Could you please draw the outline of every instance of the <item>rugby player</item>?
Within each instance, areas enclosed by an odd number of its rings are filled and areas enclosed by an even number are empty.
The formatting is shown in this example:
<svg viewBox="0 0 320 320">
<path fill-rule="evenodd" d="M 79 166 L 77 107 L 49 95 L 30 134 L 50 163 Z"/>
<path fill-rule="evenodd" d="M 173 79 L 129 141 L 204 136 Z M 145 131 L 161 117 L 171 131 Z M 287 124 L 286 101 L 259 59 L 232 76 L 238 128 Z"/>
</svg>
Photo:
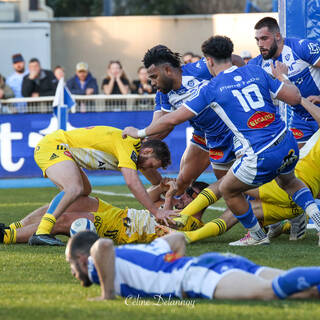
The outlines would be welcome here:
<svg viewBox="0 0 320 320">
<path fill-rule="evenodd" d="M 286 127 L 274 105 L 271 99 L 276 98 L 292 105 L 298 104 L 302 101 L 299 91 L 286 77 L 287 68 L 284 64 L 278 63 L 271 68 L 276 79 L 272 79 L 264 70 L 257 66 L 249 65 L 239 68 L 231 65 L 231 56 L 233 49 L 232 41 L 228 37 L 214 36 L 203 43 L 202 48 L 210 73 L 216 76 L 208 84 L 201 87 L 198 94 L 184 103 L 179 109 L 168 115 L 161 117 L 157 123 L 142 130 L 127 126 L 123 132 L 123 136 L 140 137 L 160 132 L 165 128 L 170 128 L 193 117 L 209 107 L 213 109 L 232 131 L 239 140 L 243 148 L 242 157 L 236 160 L 231 168 L 221 181 L 219 188 L 227 205 L 243 226 L 249 230 L 250 240 L 246 244 L 269 244 L 269 240 L 253 213 L 251 205 L 246 199 L 243 193 L 276 178 L 277 182 L 292 198 L 315 222 L 316 228 L 320 233 L 320 212 L 309 189 L 294 174 L 294 168 L 299 158 L 299 149 L 291 131 L 287 131 Z"/>
<path fill-rule="evenodd" d="M 261 54 L 253 59 L 250 60 L 249 64 L 258 65 L 270 74 L 272 74 L 271 66 L 278 60 L 288 66 L 288 77 L 299 89 L 302 97 L 309 98 L 312 102 L 320 104 L 320 102 L 315 96 L 320 96 L 320 85 L 319 81 L 320 75 L 320 45 L 318 42 L 306 39 L 290 38 L 283 38 L 280 32 L 279 26 L 276 20 L 270 17 L 265 17 L 257 22 L 255 26 L 255 38 Z M 317 123 L 309 113 L 299 103 L 291 106 L 287 121 L 288 128 L 292 131 L 300 147 L 316 132 L 319 127 Z"/>
<path fill-rule="evenodd" d="M 101 295 L 95 300 L 108 300 L 120 295 L 128 299 L 149 297 L 154 299 L 159 295 L 165 299 L 179 298 L 230 299 L 248 299 L 265 300 L 284 299 L 289 297 L 298 298 L 319 298 L 320 272 L 320 267 L 298 267 L 287 271 L 261 266 L 241 256 L 212 252 L 204 254 L 198 257 L 185 257 L 185 241 L 183 235 L 178 233 L 170 235 L 157 239 L 148 245 L 128 245 L 114 247 L 111 239 L 99 239 L 95 232 L 79 232 L 69 240 L 66 250 L 66 259 L 70 266 L 72 275 L 80 281 L 82 285 L 87 287 L 94 283 L 101 286 Z"/>
<path fill-rule="evenodd" d="M 87 127 L 68 131 L 59 130 L 44 137 L 36 147 L 34 157 L 37 164 L 43 172 L 44 176 L 49 178 L 61 191 L 52 201 L 47 212 L 43 217 L 36 232 L 29 240 L 29 245 L 64 245 L 60 240 L 51 235 L 51 231 L 57 219 L 78 197 L 91 194 L 91 186 L 87 176 L 82 169 L 118 170 L 122 173 L 127 185 L 137 200 L 157 218 L 166 220 L 169 212 L 156 208 L 146 191 L 138 176 L 137 169 L 144 171 L 149 169 L 166 168 L 170 163 L 170 153 L 166 144 L 158 140 L 151 140 L 141 144 L 140 139 L 123 140 L 121 136 L 122 131 L 116 128 L 104 126 Z"/>
</svg>

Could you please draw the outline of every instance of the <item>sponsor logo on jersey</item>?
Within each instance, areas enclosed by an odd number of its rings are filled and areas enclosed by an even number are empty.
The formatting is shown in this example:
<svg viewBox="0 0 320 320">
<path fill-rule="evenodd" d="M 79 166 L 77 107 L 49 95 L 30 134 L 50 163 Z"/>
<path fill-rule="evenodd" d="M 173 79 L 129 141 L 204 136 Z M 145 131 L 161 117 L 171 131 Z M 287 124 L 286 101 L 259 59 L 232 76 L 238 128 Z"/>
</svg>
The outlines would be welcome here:
<svg viewBox="0 0 320 320">
<path fill-rule="evenodd" d="M 239 76 L 235 76 L 234 79 L 236 81 L 241 81 L 242 79 L 242 77 L 238 75 Z"/>
<path fill-rule="evenodd" d="M 176 260 L 181 258 L 182 256 L 176 253 L 167 253 L 164 257 L 164 261 L 168 262 L 172 262 L 176 261 Z"/>
<path fill-rule="evenodd" d="M 53 160 L 59 157 L 59 156 L 54 153 L 53 153 L 50 158 L 49 160 Z"/>
<path fill-rule="evenodd" d="M 65 151 L 64 154 L 69 157 L 72 158 L 72 153 L 71 155 L 70 151 Z"/>
<path fill-rule="evenodd" d="M 275 114 L 267 112 L 261 111 L 257 111 L 259 112 L 255 112 L 249 119 L 247 123 L 247 126 L 252 129 L 259 129 L 264 128 L 270 125 L 275 119 Z"/>
<path fill-rule="evenodd" d="M 309 43 L 308 46 L 310 53 L 311 54 L 316 54 L 320 53 L 320 46 L 316 43 Z"/>
<path fill-rule="evenodd" d="M 205 138 L 202 137 L 198 135 L 194 134 L 193 135 L 192 140 L 196 143 L 200 145 L 202 145 L 206 146 L 206 143 Z"/>
<path fill-rule="evenodd" d="M 280 167 L 277 169 L 278 173 L 280 173 L 286 169 L 286 168 L 290 166 L 298 160 L 298 156 L 296 155 L 294 150 L 293 149 L 290 149 L 289 153 L 288 151 L 288 155 L 286 155 L 282 161 L 282 163 Z"/>
<path fill-rule="evenodd" d="M 294 136 L 296 140 L 303 138 L 304 134 L 301 130 L 294 128 L 292 128 L 290 129 Z"/>
<path fill-rule="evenodd" d="M 219 160 L 223 158 L 224 154 L 224 152 L 222 150 L 218 149 L 210 149 L 209 152 L 209 157 L 214 160 Z"/>
<path fill-rule="evenodd" d="M 104 169 L 104 167 L 105 163 L 101 161 L 98 161 L 98 168 L 100 169 Z"/>
<path fill-rule="evenodd" d="M 138 160 L 138 156 L 136 152 L 134 151 L 132 151 L 131 156 L 132 157 L 130 157 L 132 161 L 136 164 L 137 164 Z"/>
</svg>

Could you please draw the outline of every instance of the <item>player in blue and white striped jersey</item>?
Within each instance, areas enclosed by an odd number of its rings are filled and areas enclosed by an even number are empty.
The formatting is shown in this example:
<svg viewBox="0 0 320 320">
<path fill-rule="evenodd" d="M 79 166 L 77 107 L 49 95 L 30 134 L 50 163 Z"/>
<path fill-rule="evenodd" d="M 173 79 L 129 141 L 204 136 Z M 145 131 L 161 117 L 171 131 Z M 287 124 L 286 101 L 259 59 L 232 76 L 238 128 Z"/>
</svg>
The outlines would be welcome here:
<svg viewBox="0 0 320 320">
<path fill-rule="evenodd" d="M 277 21 L 269 16 L 259 20 L 255 26 L 255 37 L 261 54 L 250 61 L 249 64 L 257 65 L 261 67 L 270 74 L 272 74 L 271 65 L 278 61 L 282 62 L 288 66 L 288 77 L 299 89 L 302 97 L 309 98 L 312 102 L 318 103 L 312 97 L 320 95 L 320 43 L 306 39 L 288 38 L 282 38 Z M 299 104 L 289 107 L 287 123 L 288 127 L 293 133 L 300 147 L 318 130 L 318 126 L 316 122 L 308 112 Z"/>
<path fill-rule="evenodd" d="M 96 300 L 113 299 L 116 295 L 131 299 L 136 298 L 170 299 L 176 298 L 235 299 L 258 299 L 263 300 L 282 299 L 292 296 L 296 298 L 304 298 L 319 297 L 319 288 L 315 287 L 320 284 L 320 267 L 312 267 L 296 268 L 286 271 L 261 266 L 241 256 L 212 252 L 204 254 L 198 257 L 185 257 L 185 242 L 183 234 L 177 233 L 157 239 L 148 245 L 129 245 L 114 247 L 111 239 L 99 239 L 95 232 L 85 231 L 77 234 L 69 240 L 66 250 L 66 259 L 70 264 L 72 274 L 85 286 L 89 286 L 93 283 L 101 285 L 101 296 Z"/>
</svg>

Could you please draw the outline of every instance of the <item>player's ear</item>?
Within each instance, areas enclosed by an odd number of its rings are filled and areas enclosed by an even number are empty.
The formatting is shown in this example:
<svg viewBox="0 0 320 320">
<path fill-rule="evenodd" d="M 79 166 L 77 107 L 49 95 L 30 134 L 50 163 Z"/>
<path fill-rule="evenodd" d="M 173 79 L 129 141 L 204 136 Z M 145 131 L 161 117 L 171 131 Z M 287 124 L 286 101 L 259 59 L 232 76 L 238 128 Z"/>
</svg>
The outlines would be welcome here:
<svg viewBox="0 0 320 320">
<path fill-rule="evenodd" d="M 280 41 L 281 39 L 281 33 L 280 32 L 276 32 L 275 36 L 276 40 L 276 41 Z"/>
</svg>

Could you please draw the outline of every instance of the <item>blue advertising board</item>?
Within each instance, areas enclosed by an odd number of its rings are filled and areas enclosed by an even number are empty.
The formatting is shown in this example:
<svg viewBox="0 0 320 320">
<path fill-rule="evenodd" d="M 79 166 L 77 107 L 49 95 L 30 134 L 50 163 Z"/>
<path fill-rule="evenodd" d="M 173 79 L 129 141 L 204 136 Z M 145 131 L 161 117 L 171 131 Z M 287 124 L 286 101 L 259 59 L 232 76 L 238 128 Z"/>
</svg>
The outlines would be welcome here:
<svg viewBox="0 0 320 320">
<path fill-rule="evenodd" d="M 57 129 L 57 119 L 51 114 L 16 114 L 14 115 L 0 115 L 0 178 L 40 177 L 43 174 L 34 161 L 33 156 L 34 148 L 41 138 L 45 135 Z M 139 111 L 125 112 L 120 112 L 79 113 L 69 114 L 68 130 L 75 128 L 97 125 L 102 125 L 113 126 L 122 129 L 127 126 L 134 126 L 139 128 L 143 128 L 150 124 L 153 115 L 153 111 Z M 192 131 L 187 122 L 176 127 L 165 140 L 169 147 L 172 157 L 172 164 L 167 171 L 172 172 L 178 172 L 180 160 L 186 146 L 187 133 Z M 91 171 L 90 174 L 101 174 L 101 171 Z"/>
</svg>

